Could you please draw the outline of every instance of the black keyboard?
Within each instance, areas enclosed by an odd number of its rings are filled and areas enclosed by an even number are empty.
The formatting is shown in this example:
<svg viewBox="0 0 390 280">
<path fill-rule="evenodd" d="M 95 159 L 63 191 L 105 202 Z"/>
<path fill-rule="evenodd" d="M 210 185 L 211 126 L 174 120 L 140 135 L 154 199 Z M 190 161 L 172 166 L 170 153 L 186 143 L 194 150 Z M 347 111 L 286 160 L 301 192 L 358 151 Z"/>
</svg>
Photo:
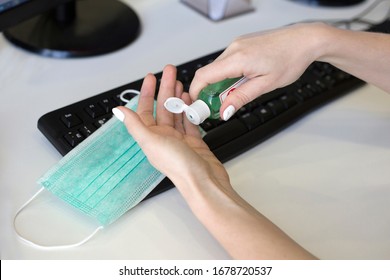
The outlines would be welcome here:
<svg viewBox="0 0 390 280">
<path fill-rule="evenodd" d="M 364 82 L 326 63 L 314 62 L 296 82 L 288 86 L 263 95 L 242 108 L 227 122 L 216 120 L 207 120 L 200 125 L 206 132 L 204 140 L 219 160 L 225 162 L 237 156 L 259 144 L 319 107 L 363 85 Z M 142 79 L 136 81 L 99 94 L 45 114 L 38 121 L 38 128 L 62 155 L 66 154 L 112 117 L 111 109 L 119 105 L 124 105 L 119 96 L 125 89 L 141 89 Z M 188 90 L 191 81 L 197 69 L 213 61 L 222 51 L 219 51 L 177 66 L 179 80 L 183 82 L 185 90 Z M 172 183 L 166 178 L 152 191 L 148 198 L 173 187 Z M 375 27 L 370 30 L 388 32 L 390 25 L 387 21 Z M 161 78 L 162 72 L 156 74 L 157 79 Z"/>
</svg>

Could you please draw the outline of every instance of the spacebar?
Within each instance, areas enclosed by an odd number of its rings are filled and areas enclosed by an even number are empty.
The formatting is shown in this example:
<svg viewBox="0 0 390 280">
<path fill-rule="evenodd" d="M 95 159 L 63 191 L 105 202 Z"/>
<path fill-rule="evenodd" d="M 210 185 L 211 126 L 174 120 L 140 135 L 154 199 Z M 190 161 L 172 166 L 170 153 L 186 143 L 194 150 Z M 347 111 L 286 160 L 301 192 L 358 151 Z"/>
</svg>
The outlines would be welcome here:
<svg viewBox="0 0 390 280">
<path fill-rule="evenodd" d="M 215 149 L 235 139 L 248 132 L 247 127 L 241 122 L 237 119 L 233 119 L 213 129 L 204 136 L 203 139 L 207 144 L 211 150 Z"/>
</svg>

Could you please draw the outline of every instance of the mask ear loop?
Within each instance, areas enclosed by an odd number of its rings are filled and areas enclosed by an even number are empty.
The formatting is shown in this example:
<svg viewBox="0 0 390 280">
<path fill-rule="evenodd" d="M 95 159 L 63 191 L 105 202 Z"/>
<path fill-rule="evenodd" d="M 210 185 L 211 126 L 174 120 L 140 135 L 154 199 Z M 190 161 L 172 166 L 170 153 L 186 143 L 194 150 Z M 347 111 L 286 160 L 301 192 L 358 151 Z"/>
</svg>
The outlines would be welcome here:
<svg viewBox="0 0 390 280">
<path fill-rule="evenodd" d="M 19 239 L 31 246 L 41 249 L 50 250 L 67 249 L 77 247 L 82 245 L 87 242 L 93 237 L 97 234 L 97 232 L 104 228 L 102 227 L 104 226 L 99 226 L 89 235 L 82 240 L 76 243 L 67 245 L 57 245 L 51 246 L 41 245 L 27 239 L 20 234 L 17 229 L 16 224 L 16 220 L 19 214 L 45 189 L 43 186 L 39 191 L 35 194 L 26 202 L 25 202 L 15 214 L 13 223 L 14 229 Z"/>
<path fill-rule="evenodd" d="M 121 92 L 121 93 L 119 97 L 121 101 L 126 103 L 130 102 L 131 98 L 134 97 L 134 93 L 136 95 L 140 95 L 140 91 L 133 89 L 128 89 Z M 125 97 L 126 94 L 130 94 L 132 95 L 130 99 L 126 98 Z"/>
</svg>

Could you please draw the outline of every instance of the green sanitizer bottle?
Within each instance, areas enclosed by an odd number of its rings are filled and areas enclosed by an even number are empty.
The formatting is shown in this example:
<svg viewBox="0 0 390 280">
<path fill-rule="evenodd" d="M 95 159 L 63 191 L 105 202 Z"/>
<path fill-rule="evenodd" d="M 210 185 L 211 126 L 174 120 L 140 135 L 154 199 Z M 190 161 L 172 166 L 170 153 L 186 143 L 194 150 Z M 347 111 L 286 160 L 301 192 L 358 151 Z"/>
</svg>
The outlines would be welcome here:
<svg viewBox="0 0 390 280">
<path fill-rule="evenodd" d="M 165 108 L 169 111 L 173 113 L 180 113 L 185 112 L 186 116 L 192 124 L 198 125 L 204 121 L 208 118 L 212 119 L 216 119 L 220 118 L 219 111 L 222 103 L 229 94 L 235 90 L 238 86 L 247 81 L 247 78 L 243 77 L 238 78 L 229 78 L 217 83 L 211 84 L 200 91 L 198 98 L 195 102 L 190 105 L 186 105 L 182 99 L 175 97 L 171 97 L 166 100 L 164 104 Z"/>
</svg>

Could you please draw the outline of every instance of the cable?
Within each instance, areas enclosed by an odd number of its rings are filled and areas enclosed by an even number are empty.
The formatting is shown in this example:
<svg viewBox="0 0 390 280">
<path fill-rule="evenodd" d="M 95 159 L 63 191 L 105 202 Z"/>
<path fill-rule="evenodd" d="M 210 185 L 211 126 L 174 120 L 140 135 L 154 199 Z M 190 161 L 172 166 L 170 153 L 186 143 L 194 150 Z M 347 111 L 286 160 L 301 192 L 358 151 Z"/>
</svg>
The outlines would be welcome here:
<svg viewBox="0 0 390 280">
<path fill-rule="evenodd" d="M 384 19 L 377 21 L 379 22 L 374 22 L 370 20 L 365 19 L 366 16 L 380 5 L 386 2 L 390 4 L 390 2 L 390 0 L 377 0 L 361 12 L 358 14 L 349 19 L 342 19 L 314 20 L 309 20 L 301 21 L 301 23 L 305 23 L 316 22 L 320 21 L 334 26 L 339 27 L 345 26 L 346 29 L 351 29 L 352 24 L 361 24 L 368 25 L 368 27 L 370 27 L 383 21 L 388 19 L 390 16 L 390 5 L 387 9 L 387 11 Z"/>
</svg>

